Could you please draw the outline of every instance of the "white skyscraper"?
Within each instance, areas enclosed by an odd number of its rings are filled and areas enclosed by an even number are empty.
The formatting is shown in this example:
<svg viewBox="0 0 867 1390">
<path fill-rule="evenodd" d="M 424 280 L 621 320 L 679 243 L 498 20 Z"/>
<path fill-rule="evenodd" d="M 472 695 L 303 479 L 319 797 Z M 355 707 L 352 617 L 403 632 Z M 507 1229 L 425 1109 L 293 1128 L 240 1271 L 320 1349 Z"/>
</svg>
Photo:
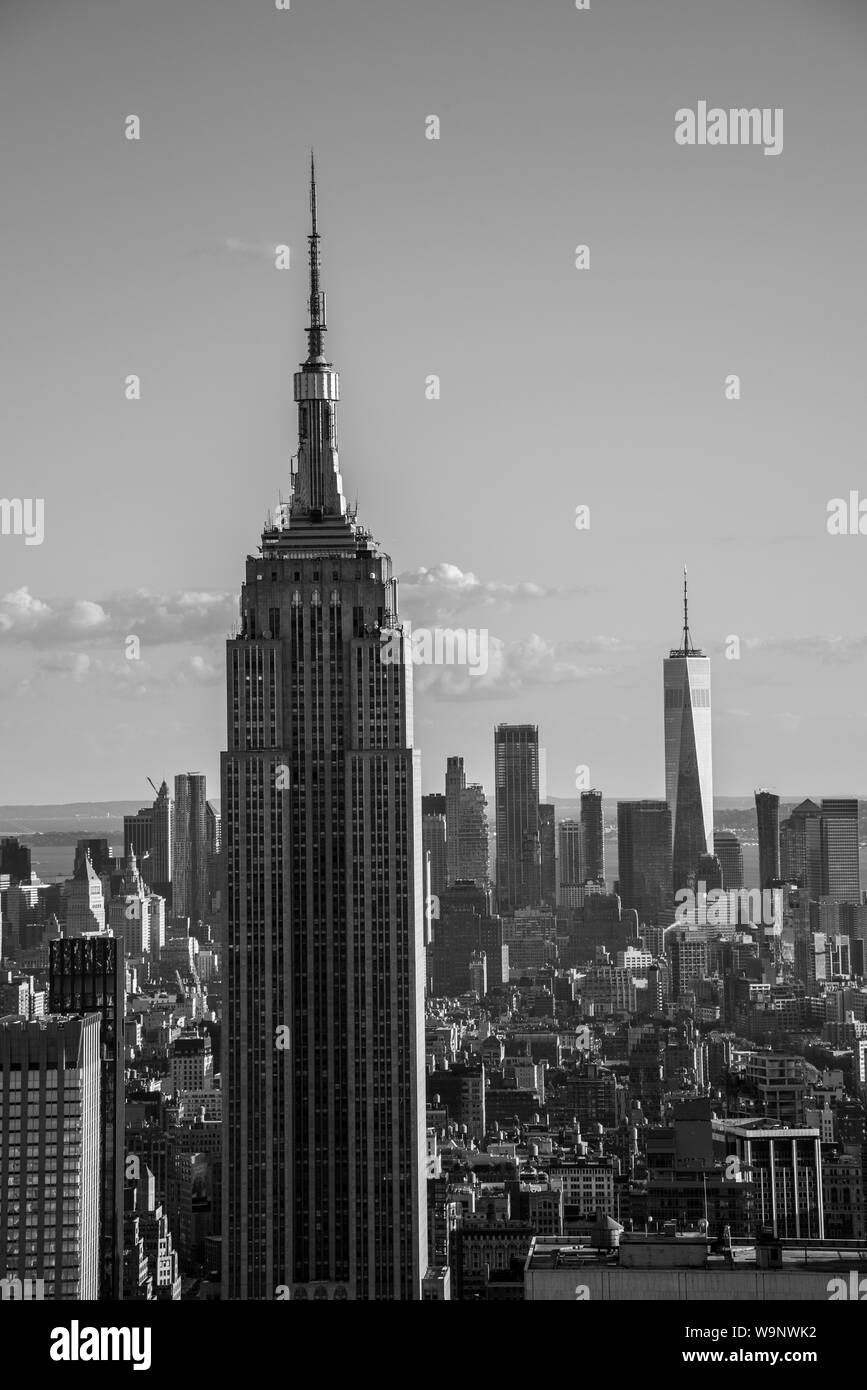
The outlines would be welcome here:
<svg viewBox="0 0 867 1390">
<path fill-rule="evenodd" d="M 664 704 L 666 800 L 671 810 L 674 889 L 685 887 L 696 872 L 700 855 L 713 854 L 713 820 L 710 662 L 703 652 L 692 646 L 688 623 L 686 568 L 684 571 L 684 623 L 682 646 L 672 650 L 664 663 Z"/>
</svg>

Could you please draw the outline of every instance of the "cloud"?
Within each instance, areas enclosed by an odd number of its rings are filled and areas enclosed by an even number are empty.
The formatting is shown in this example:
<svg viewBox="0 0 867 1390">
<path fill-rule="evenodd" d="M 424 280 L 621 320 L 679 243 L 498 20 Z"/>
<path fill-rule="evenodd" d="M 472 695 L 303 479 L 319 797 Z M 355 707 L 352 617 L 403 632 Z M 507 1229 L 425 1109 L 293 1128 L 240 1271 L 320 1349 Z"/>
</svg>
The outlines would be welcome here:
<svg viewBox="0 0 867 1390">
<path fill-rule="evenodd" d="M 39 654 L 38 667 L 41 672 L 50 675 L 67 676 L 76 681 L 82 680 L 89 672 L 91 668 L 91 658 L 86 654 L 78 652 L 48 652 Z"/>
<path fill-rule="evenodd" d="M 592 653 L 609 652 L 618 646 L 615 638 L 591 638 L 584 642 L 556 642 L 534 633 L 526 638 L 508 642 L 489 635 L 487 671 L 472 674 L 468 665 L 423 665 L 413 666 L 414 690 L 440 700 L 480 700 L 512 698 L 524 691 L 544 686 L 567 685 L 609 674 L 610 666 L 588 659 Z M 475 644 L 472 649 L 475 656 L 480 650 Z"/>
<path fill-rule="evenodd" d="M 445 561 L 430 568 L 422 567 L 399 575 L 399 598 L 415 613 L 424 615 L 428 621 L 480 604 L 487 606 L 495 604 L 501 608 L 518 601 L 537 601 L 565 592 L 555 588 L 547 588 L 529 581 L 510 583 L 481 579 L 473 573 Z"/>
<path fill-rule="evenodd" d="M 127 636 L 136 635 L 144 645 L 161 646 L 173 643 L 209 643 L 218 637 L 224 637 L 237 617 L 237 598 L 235 594 L 198 591 L 181 591 L 171 594 L 154 594 L 144 590 L 98 599 L 61 599 L 45 601 L 31 594 L 26 586 L 0 597 L 0 644 L 12 643 L 47 649 L 73 644 L 79 645 L 85 638 L 90 646 L 123 645 Z"/>
</svg>

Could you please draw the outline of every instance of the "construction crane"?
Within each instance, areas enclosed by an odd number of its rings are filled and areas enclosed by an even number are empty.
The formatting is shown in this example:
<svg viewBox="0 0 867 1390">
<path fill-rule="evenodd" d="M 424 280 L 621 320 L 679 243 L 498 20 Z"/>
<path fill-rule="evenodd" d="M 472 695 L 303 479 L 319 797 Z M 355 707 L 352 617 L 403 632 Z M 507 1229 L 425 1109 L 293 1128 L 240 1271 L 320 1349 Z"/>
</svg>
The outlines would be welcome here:
<svg viewBox="0 0 867 1390">
<path fill-rule="evenodd" d="M 147 775 L 146 779 L 149 783 L 157 796 L 159 798 L 159 792 L 152 779 Z"/>
</svg>

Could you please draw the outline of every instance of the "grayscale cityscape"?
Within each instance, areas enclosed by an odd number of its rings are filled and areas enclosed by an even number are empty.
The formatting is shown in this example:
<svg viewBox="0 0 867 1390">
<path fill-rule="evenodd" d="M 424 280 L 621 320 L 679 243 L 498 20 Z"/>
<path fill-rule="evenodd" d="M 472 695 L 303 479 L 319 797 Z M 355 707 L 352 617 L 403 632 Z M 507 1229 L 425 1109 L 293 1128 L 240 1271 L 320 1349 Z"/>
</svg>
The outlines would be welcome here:
<svg viewBox="0 0 867 1390">
<path fill-rule="evenodd" d="M 11 2 L 0 20 L 0 111 L 8 119 L 4 468 L 0 513 L 0 1302 L 54 1305 L 36 1362 L 127 1361 L 135 1370 L 191 1368 L 190 1331 L 153 1311 L 160 1302 L 218 1305 L 228 1333 L 238 1302 L 574 1302 L 635 1304 L 636 1329 L 671 1329 L 670 1360 L 832 1364 L 820 1304 L 867 1301 L 867 741 L 861 536 L 867 534 L 860 379 L 864 312 L 862 152 L 867 15 L 851 4 L 803 5 L 804 32 L 781 34 L 778 0 L 439 4 L 70 0 L 62 7 Z M 837 146 L 828 164 L 803 60 L 812 47 Z M 822 189 L 822 233 L 807 255 L 808 207 Z"/>
</svg>

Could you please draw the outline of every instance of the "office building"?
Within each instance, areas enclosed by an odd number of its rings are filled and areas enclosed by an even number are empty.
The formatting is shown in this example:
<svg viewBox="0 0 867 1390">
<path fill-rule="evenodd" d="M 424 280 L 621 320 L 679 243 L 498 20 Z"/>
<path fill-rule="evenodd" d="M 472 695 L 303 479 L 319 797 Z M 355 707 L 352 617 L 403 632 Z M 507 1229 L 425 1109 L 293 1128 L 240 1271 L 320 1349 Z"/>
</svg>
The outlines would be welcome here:
<svg viewBox="0 0 867 1390">
<path fill-rule="evenodd" d="M 541 862 L 540 867 L 541 904 L 553 909 L 556 905 L 556 851 L 555 808 L 553 804 L 541 803 L 539 807 L 539 829 Z"/>
<path fill-rule="evenodd" d="M 446 822 L 445 797 L 439 794 L 422 796 L 422 839 L 424 863 L 428 863 L 427 855 L 430 854 L 430 878 L 429 891 L 438 898 L 442 895 L 447 883 Z M 429 890 L 426 883 L 425 892 Z"/>
<path fill-rule="evenodd" d="M 500 724 L 495 729 L 496 834 L 497 838 L 496 863 L 497 910 L 504 915 L 521 908 L 539 906 L 541 899 L 541 853 L 539 827 L 539 747 L 537 726 Z"/>
<path fill-rule="evenodd" d="M 580 799 L 580 814 L 583 842 L 584 879 L 605 883 L 604 829 L 601 791 L 591 789 L 582 792 Z"/>
<path fill-rule="evenodd" d="M 834 902 L 859 904 L 861 900 L 858 822 L 858 803 L 856 799 L 832 799 L 824 798 L 821 807 L 821 826 L 822 894 Z"/>
<path fill-rule="evenodd" d="M 411 666 L 390 560 L 346 505 L 337 455 L 338 375 L 324 354 L 325 296 L 320 290 L 315 188 L 311 179 L 310 292 L 307 360 L 294 377 L 300 442 L 290 500 L 266 526 L 258 555 L 248 557 L 241 597 L 241 633 L 227 643 L 228 751 L 222 756 L 222 806 L 226 888 L 222 1089 L 224 1126 L 223 1294 L 226 1299 L 272 1299 L 278 1285 L 303 1298 L 311 1285 L 356 1301 L 420 1299 L 427 1245 L 426 1222 L 423 1009 L 424 974 L 419 755 L 413 749 Z"/>
<path fill-rule="evenodd" d="M 445 785 L 446 821 L 447 880 L 450 885 L 461 877 L 460 866 L 460 834 L 462 803 L 462 794 L 466 785 L 463 757 L 452 756 L 447 758 Z"/>
<path fill-rule="evenodd" d="M 459 876 L 460 882 L 472 882 L 485 887 L 489 882 L 489 831 L 487 815 L 487 800 L 481 784 L 470 784 L 464 788 L 461 799 Z"/>
<path fill-rule="evenodd" d="M 30 1021 L 14 1018 L 0 1019 L 0 1267 L 8 1279 L 42 1280 L 45 1300 L 92 1301 L 100 1297 L 100 1166 L 101 1144 L 100 1107 L 100 1018 L 93 1014 L 83 1017 L 52 1016 Z"/>
<path fill-rule="evenodd" d="M 672 817 L 672 866 L 675 891 L 688 886 L 695 879 L 700 855 L 713 853 L 713 815 L 710 662 L 703 652 L 692 645 L 688 622 L 686 575 L 684 570 L 684 618 L 681 647 L 672 650 L 664 663 L 664 713 L 666 798 Z"/>
<path fill-rule="evenodd" d="M 467 785 L 463 757 L 454 756 L 447 759 L 445 794 L 447 881 L 449 885 L 459 882 L 475 882 L 482 886 L 488 883 L 488 827 L 486 811 L 487 803 L 482 786 L 475 784 Z"/>
<path fill-rule="evenodd" d="M 100 1182 L 99 1217 L 101 1260 L 100 1292 L 103 1299 L 120 1299 L 123 1275 L 123 1218 L 124 1050 L 123 1023 L 125 1008 L 123 943 L 109 936 L 57 940 L 49 942 L 49 1009 L 52 1014 L 78 1015 L 88 1022 L 93 1014 L 99 1014 L 100 1026 L 98 1037 L 100 1138 L 99 1145 Z"/>
<path fill-rule="evenodd" d="M 724 1119 L 712 1121 L 717 1153 L 720 1158 L 736 1158 L 738 1168 L 749 1176 L 754 1187 L 755 1215 L 758 1223 L 771 1229 L 777 1238 L 795 1240 L 805 1238 L 824 1239 L 822 1160 L 820 1132 L 817 1128 L 776 1126 L 772 1121 L 757 1117 L 751 1120 Z"/>
<path fill-rule="evenodd" d="M 207 871 L 208 831 L 206 780 L 203 773 L 182 773 L 175 776 L 172 864 L 172 912 L 176 919 L 188 918 L 193 934 L 198 934 L 199 923 L 204 923 L 208 916 L 208 875 Z"/>
<path fill-rule="evenodd" d="M 618 830 L 619 895 L 623 909 L 635 909 L 640 923 L 655 923 L 660 916 L 670 912 L 672 904 L 671 809 L 666 801 L 644 801 L 617 802 Z"/>
<path fill-rule="evenodd" d="M 807 799 L 794 808 L 790 815 L 780 826 L 781 860 L 781 876 L 784 881 L 802 889 L 809 898 L 818 899 L 822 891 L 822 859 L 821 808 L 811 800 Z"/>
<path fill-rule="evenodd" d="M 89 850 L 85 849 L 77 856 L 72 879 L 67 881 L 64 887 L 65 911 L 65 932 L 67 936 L 80 936 L 88 933 L 103 932 L 106 926 L 103 884 L 92 863 Z"/>
<path fill-rule="evenodd" d="M 714 831 L 713 840 L 714 855 L 719 862 L 722 882 L 721 886 L 727 890 L 743 888 L 744 884 L 744 874 L 743 853 L 741 844 L 735 832 L 725 829 Z M 712 886 L 708 880 L 707 885 L 708 889 Z"/>
<path fill-rule="evenodd" d="M 148 859 L 143 869 L 143 876 L 154 892 L 171 901 L 173 830 L 173 804 L 166 781 L 163 779 L 152 807 L 152 842 Z"/>
<path fill-rule="evenodd" d="M 578 821 L 567 819 L 559 822 L 558 831 L 559 851 L 557 869 L 557 905 L 561 907 L 576 908 L 582 904 L 581 887 L 584 877 L 583 825 Z"/>
<path fill-rule="evenodd" d="M 779 796 L 769 791 L 760 789 L 755 791 L 759 849 L 759 887 L 763 889 L 781 880 Z"/>
</svg>

